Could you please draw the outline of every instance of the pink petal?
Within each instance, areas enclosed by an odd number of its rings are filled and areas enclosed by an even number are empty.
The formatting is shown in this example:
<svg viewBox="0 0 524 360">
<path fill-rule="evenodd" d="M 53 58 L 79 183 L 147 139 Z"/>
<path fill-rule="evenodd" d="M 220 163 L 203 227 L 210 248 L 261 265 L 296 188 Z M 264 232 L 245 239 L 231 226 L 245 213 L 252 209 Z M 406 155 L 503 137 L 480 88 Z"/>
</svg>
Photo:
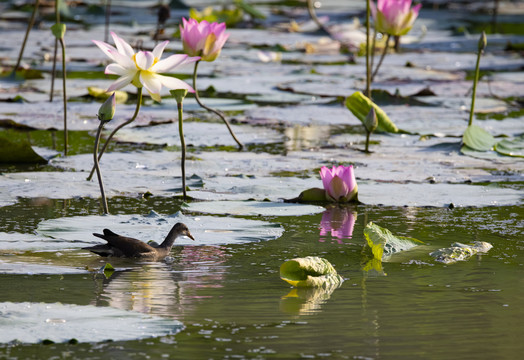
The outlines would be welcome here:
<svg viewBox="0 0 524 360">
<path fill-rule="evenodd" d="M 177 67 L 185 63 L 188 56 L 184 54 L 175 54 L 177 55 L 172 55 L 165 59 L 161 60 L 154 65 L 151 69 L 151 71 L 159 73 L 171 72 L 173 70 Z"/>
</svg>

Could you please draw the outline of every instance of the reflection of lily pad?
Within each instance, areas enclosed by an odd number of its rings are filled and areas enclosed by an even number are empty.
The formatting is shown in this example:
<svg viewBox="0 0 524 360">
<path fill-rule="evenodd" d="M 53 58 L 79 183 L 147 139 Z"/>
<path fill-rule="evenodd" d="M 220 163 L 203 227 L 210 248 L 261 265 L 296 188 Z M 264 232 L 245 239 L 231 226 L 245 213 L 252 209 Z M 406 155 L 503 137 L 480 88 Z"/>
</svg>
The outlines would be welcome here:
<svg viewBox="0 0 524 360">
<path fill-rule="evenodd" d="M 39 343 L 46 339 L 55 342 L 65 342 L 75 339 L 80 342 L 122 341 L 162 336 L 174 334 L 183 329 L 183 324 L 179 321 L 150 316 L 139 313 L 121 310 L 109 307 L 87 306 L 72 305 L 56 303 L 17 303 L 5 302 L 0 304 L 0 311 L 2 315 L 0 323 L 0 343 L 7 343 L 13 341 L 19 341 L 23 343 Z"/>
<path fill-rule="evenodd" d="M 215 201 L 211 202 L 192 202 L 186 210 L 191 211 L 214 214 L 222 214 L 243 215 L 254 216 L 258 215 L 265 216 L 299 216 L 319 213 L 325 210 L 323 207 L 310 205 L 304 205 L 284 203 L 274 202 L 244 201 Z"/>
<path fill-rule="evenodd" d="M 368 245 L 371 249 L 375 258 L 378 260 L 385 261 L 390 256 L 395 253 L 411 249 L 412 248 L 423 243 L 417 239 L 394 235 L 388 230 L 370 222 L 365 226 L 364 233 Z"/>
<path fill-rule="evenodd" d="M 68 241 L 75 240 L 92 243 L 100 243 L 99 239 L 94 237 L 92 233 L 108 228 L 119 234 L 139 239 L 145 242 L 151 240 L 161 242 L 175 223 L 182 222 L 187 225 L 194 237 L 195 241 L 185 238 L 178 238 L 174 245 L 212 245 L 221 244 L 244 243 L 253 241 L 270 240 L 277 238 L 283 234 L 283 227 L 263 221 L 242 219 L 205 216 L 199 217 L 188 217 L 178 213 L 168 216 L 162 216 L 152 212 L 149 216 L 135 215 L 83 216 L 53 219 L 42 221 L 37 228 L 37 233 L 57 239 Z"/>
<path fill-rule="evenodd" d="M 285 262 L 280 268 L 280 276 L 283 280 L 296 287 L 318 287 L 326 289 L 339 286 L 344 280 L 336 271 L 332 265 L 326 259 L 318 257 L 309 256 L 302 258 L 296 258 Z"/>
</svg>

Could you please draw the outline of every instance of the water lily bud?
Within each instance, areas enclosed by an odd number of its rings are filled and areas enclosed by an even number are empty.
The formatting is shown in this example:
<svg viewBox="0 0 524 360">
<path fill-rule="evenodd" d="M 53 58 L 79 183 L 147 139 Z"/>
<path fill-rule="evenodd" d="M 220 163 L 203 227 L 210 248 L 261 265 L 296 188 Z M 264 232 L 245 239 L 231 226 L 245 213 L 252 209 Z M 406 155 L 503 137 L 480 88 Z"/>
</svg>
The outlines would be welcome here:
<svg viewBox="0 0 524 360">
<path fill-rule="evenodd" d="M 485 32 L 483 31 L 480 37 L 478 45 L 478 49 L 479 51 L 483 51 L 486 48 L 487 44 L 487 38 Z"/>
<path fill-rule="evenodd" d="M 372 106 L 369 112 L 366 117 L 364 124 L 368 132 L 372 133 L 376 129 L 378 125 L 378 121 L 376 113 L 375 108 Z"/>
<path fill-rule="evenodd" d="M 51 27 L 52 34 L 58 39 L 60 39 L 64 37 L 66 30 L 66 24 L 62 23 L 57 23 L 52 26 Z"/>
<path fill-rule="evenodd" d="M 177 102 L 178 103 L 182 103 L 184 99 L 188 92 L 188 90 L 186 89 L 177 89 L 175 90 L 170 90 L 170 92 L 175 98 Z"/>
<path fill-rule="evenodd" d="M 108 121 L 112 120 L 115 113 L 116 105 L 116 99 L 114 91 L 111 96 L 103 103 L 98 112 L 98 117 L 100 121 Z"/>
</svg>

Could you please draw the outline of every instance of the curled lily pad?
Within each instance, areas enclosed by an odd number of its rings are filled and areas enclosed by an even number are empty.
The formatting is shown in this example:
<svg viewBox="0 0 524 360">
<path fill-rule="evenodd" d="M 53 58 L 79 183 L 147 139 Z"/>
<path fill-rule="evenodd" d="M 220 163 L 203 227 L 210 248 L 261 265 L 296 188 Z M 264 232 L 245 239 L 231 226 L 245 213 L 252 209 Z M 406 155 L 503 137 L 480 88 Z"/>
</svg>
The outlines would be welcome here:
<svg viewBox="0 0 524 360">
<path fill-rule="evenodd" d="M 280 275 L 281 279 L 296 287 L 309 287 L 330 288 L 334 286 L 338 287 L 344 280 L 336 271 L 329 261 L 324 258 L 309 256 L 302 258 L 296 258 L 285 262 L 280 268 Z"/>
<path fill-rule="evenodd" d="M 464 133 L 463 138 L 463 143 L 467 146 L 474 150 L 481 151 L 488 151 L 492 149 L 496 142 L 496 141 L 492 135 L 481 127 L 474 125 L 470 125 Z"/>
<path fill-rule="evenodd" d="M 407 237 L 393 235 L 388 229 L 379 226 L 371 222 L 366 225 L 364 231 L 364 235 L 368 245 L 371 249 L 373 254 L 376 259 L 382 261 L 387 260 L 388 257 L 395 253 L 411 249 L 411 248 L 424 243 L 416 239 Z"/>
<path fill-rule="evenodd" d="M 514 157 L 524 157 L 524 136 L 521 136 L 514 139 L 508 140 L 510 139 L 504 139 L 499 142 L 495 145 L 495 150 L 499 153 L 503 155 Z"/>
<path fill-rule="evenodd" d="M 366 118 L 372 107 L 374 108 L 377 117 L 378 123 L 377 131 L 396 133 L 400 131 L 393 122 L 392 122 L 384 111 L 361 92 L 357 91 L 350 96 L 346 100 L 346 106 L 362 123 L 366 123 Z"/>
<path fill-rule="evenodd" d="M 42 164 L 46 164 L 48 161 L 36 153 L 27 139 L 13 139 L 11 136 L 11 132 L 7 131 L 0 134 L 0 163 L 23 163 Z"/>
<path fill-rule="evenodd" d="M 464 244 L 456 242 L 451 245 L 451 247 L 439 249 L 429 254 L 437 261 L 445 264 L 449 264 L 457 262 L 466 260 L 470 257 L 478 253 L 487 253 L 493 246 L 489 243 L 480 241 L 476 241 L 472 244 Z"/>
</svg>

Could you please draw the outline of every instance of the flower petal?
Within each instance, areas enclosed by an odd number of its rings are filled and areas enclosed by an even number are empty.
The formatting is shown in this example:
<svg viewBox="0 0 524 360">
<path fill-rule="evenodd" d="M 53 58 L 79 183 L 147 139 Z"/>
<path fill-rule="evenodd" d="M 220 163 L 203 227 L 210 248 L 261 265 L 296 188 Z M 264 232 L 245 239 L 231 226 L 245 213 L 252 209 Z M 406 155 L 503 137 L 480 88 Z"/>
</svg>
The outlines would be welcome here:
<svg viewBox="0 0 524 360">
<path fill-rule="evenodd" d="M 141 71 L 140 74 L 140 81 L 147 90 L 149 92 L 155 94 L 159 94 L 161 90 L 162 86 L 162 82 L 158 79 L 158 75 L 148 71 Z"/>
<path fill-rule="evenodd" d="M 111 50 L 109 50 L 109 53 L 113 60 L 120 65 L 125 68 L 132 69 L 136 69 L 136 66 L 132 58 L 128 57 L 127 56 L 120 53 L 115 49 Z"/>
<path fill-rule="evenodd" d="M 116 60 L 112 54 L 114 53 L 112 52 L 118 52 L 116 48 L 115 48 L 111 45 L 107 44 L 107 43 L 95 40 L 92 40 L 94 44 L 98 46 L 104 53 L 114 61 L 116 61 Z"/>
<path fill-rule="evenodd" d="M 156 59 L 160 59 L 162 55 L 165 48 L 169 42 L 167 40 L 163 42 L 155 46 L 155 47 L 152 52 L 154 56 Z"/>
<path fill-rule="evenodd" d="M 160 75 L 156 75 L 156 77 L 162 84 L 164 86 L 169 89 L 173 90 L 178 89 L 185 89 L 192 93 L 196 92 L 195 91 L 190 85 L 183 81 L 177 78 L 173 77 Z"/>
<path fill-rule="evenodd" d="M 152 65 L 153 65 L 154 61 L 154 56 L 152 52 L 146 51 L 139 51 L 135 56 L 135 61 L 137 66 L 142 70 L 149 70 Z"/>
<path fill-rule="evenodd" d="M 107 92 L 108 92 L 120 89 L 126 86 L 131 83 L 134 77 L 134 74 L 129 74 L 123 76 L 119 78 L 112 84 L 110 86 L 107 90 Z"/>
<path fill-rule="evenodd" d="M 120 65 L 116 63 L 111 63 L 113 64 L 109 64 L 105 69 L 105 74 L 124 75 L 126 75 L 133 71 Z"/>
<path fill-rule="evenodd" d="M 135 53 L 133 49 L 126 41 L 119 37 L 113 32 L 111 32 L 111 34 L 115 43 L 116 47 L 121 54 L 130 57 L 132 57 Z"/>
</svg>

